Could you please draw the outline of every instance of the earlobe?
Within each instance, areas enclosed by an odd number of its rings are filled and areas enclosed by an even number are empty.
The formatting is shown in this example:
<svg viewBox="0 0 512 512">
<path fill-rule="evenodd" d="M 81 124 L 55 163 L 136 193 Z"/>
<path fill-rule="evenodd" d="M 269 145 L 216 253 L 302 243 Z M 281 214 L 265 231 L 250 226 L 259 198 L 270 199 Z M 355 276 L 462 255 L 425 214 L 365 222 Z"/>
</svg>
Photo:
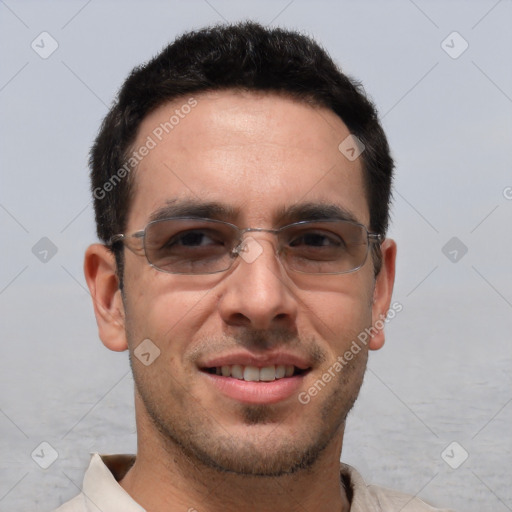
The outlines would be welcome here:
<svg viewBox="0 0 512 512">
<path fill-rule="evenodd" d="M 128 348 L 125 333 L 124 310 L 121 292 L 117 278 L 115 257 L 109 249 L 101 244 L 93 244 L 86 250 L 84 262 L 84 273 L 91 295 L 100 337 L 106 347 L 114 351 L 123 351 Z"/>
<path fill-rule="evenodd" d="M 377 350 L 383 347 L 385 341 L 384 322 L 390 306 L 395 276 L 395 270 L 397 246 L 393 239 L 387 239 L 381 244 L 382 262 L 381 269 L 375 280 L 375 284 L 373 296 L 372 315 L 372 324 L 374 334 L 370 340 L 369 347 L 372 350 Z"/>
</svg>

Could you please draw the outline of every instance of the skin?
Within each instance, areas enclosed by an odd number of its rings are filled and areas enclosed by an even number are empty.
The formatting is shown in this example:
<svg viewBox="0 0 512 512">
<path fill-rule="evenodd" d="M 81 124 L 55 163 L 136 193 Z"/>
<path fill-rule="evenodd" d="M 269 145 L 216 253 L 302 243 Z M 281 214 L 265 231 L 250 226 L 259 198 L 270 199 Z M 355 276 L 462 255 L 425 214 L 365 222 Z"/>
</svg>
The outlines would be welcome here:
<svg viewBox="0 0 512 512">
<path fill-rule="evenodd" d="M 143 257 L 125 249 L 124 292 L 119 291 L 113 256 L 102 244 L 90 245 L 85 256 L 85 274 L 92 296 L 101 339 L 109 349 L 132 351 L 147 337 L 160 349 L 160 356 L 148 367 L 132 356 L 138 436 L 138 458 L 120 485 L 149 512 L 197 509 L 202 512 L 249 510 L 253 511 L 348 510 L 350 506 L 339 476 L 339 463 L 346 416 L 358 394 L 366 366 L 368 350 L 378 350 L 384 343 L 384 331 L 379 331 L 355 358 L 305 406 L 295 396 L 274 404 L 248 405 L 223 396 L 198 369 L 199 361 L 241 347 L 256 354 L 283 349 L 307 357 L 311 367 L 299 391 L 306 391 L 349 347 L 358 334 L 385 315 L 390 305 L 394 279 L 396 244 L 388 238 L 382 245 L 383 265 L 375 279 L 371 256 L 357 272 L 332 276 L 308 276 L 286 272 L 273 252 L 274 237 L 267 233 L 252 234 L 264 250 L 252 264 L 239 259 L 226 273 L 206 276 L 171 275 L 154 270 Z M 369 211 L 365 193 L 360 159 L 351 162 L 338 151 L 338 144 L 350 134 L 346 126 L 333 112 L 276 95 L 225 91 L 196 95 L 198 104 L 140 163 L 135 175 L 135 190 L 125 233 L 131 233 L 144 228 L 153 212 L 175 198 L 223 202 L 239 211 L 223 219 L 240 227 L 276 228 L 279 210 L 303 202 L 331 203 L 349 210 L 361 224 L 369 226 Z M 144 119 L 133 147 L 140 147 L 156 127 L 185 102 L 185 98 L 160 107 Z"/>
</svg>

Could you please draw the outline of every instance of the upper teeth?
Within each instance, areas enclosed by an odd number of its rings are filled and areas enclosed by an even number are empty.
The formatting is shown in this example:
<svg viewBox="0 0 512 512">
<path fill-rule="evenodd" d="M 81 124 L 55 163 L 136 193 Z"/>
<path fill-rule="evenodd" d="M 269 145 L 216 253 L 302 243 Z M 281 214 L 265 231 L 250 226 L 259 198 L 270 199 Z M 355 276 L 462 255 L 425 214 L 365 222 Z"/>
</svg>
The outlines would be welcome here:
<svg viewBox="0 0 512 512">
<path fill-rule="evenodd" d="M 224 365 L 226 366 L 216 367 L 215 370 L 217 375 L 221 375 L 225 377 L 231 377 L 247 381 L 271 381 L 285 377 L 289 377 L 294 374 L 295 368 L 293 365 L 273 365 L 260 368 L 253 366 L 231 365 Z"/>
</svg>

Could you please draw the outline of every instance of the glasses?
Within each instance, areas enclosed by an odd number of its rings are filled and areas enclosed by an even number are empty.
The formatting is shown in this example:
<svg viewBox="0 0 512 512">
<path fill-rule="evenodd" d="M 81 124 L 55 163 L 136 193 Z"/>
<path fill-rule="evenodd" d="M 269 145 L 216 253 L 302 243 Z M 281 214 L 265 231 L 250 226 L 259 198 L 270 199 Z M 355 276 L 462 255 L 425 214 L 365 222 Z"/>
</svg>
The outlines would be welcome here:
<svg viewBox="0 0 512 512">
<path fill-rule="evenodd" d="M 118 243 L 122 243 L 135 254 L 141 254 L 143 248 L 148 263 L 156 269 L 165 273 L 190 275 L 211 274 L 227 271 L 239 256 L 247 262 L 253 262 L 263 251 L 262 246 L 252 237 L 243 237 L 244 234 L 257 232 L 274 234 L 278 239 L 276 254 L 285 268 L 296 272 L 308 274 L 342 274 L 356 271 L 365 264 L 371 244 L 380 244 L 383 239 L 382 235 L 369 232 L 365 226 L 354 222 L 336 219 L 330 219 L 319 221 L 301 221 L 276 229 L 250 228 L 241 229 L 232 224 L 216 220 L 200 218 L 177 217 L 149 222 L 143 230 L 130 234 L 119 234 L 112 236 L 108 243 L 111 248 Z"/>
</svg>

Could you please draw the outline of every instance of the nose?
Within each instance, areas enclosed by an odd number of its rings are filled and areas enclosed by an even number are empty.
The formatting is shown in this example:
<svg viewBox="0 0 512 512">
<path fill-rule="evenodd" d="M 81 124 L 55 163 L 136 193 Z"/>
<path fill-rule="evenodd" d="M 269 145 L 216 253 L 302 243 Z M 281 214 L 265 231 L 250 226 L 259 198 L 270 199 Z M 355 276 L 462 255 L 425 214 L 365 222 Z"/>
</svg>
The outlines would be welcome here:
<svg viewBox="0 0 512 512">
<path fill-rule="evenodd" d="M 249 327 L 253 329 L 292 328 L 295 324 L 297 313 L 297 302 L 294 294 L 293 285 L 283 268 L 277 256 L 275 247 L 271 240 L 266 237 L 251 234 L 245 237 L 237 261 L 222 284 L 222 289 L 219 304 L 220 315 L 227 325 Z"/>
</svg>

